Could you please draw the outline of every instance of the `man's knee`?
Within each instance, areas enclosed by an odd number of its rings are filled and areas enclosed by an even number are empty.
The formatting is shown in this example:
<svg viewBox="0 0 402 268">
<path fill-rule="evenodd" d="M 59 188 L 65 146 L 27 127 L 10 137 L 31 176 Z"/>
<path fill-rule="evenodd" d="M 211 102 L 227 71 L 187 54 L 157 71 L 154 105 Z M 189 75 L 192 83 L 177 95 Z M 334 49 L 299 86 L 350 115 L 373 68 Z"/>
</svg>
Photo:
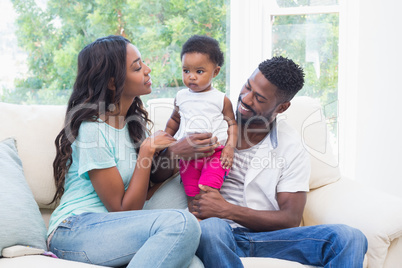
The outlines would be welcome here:
<svg viewBox="0 0 402 268">
<path fill-rule="evenodd" d="M 230 230 L 230 226 L 228 223 L 221 219 L 219 218 L 213 217 L 211 218 L 210 218 L 200 221 L 200 224 L 203 234 L 205 230 L 205 233 L 219 233 L 226 232 L 229 228 Z"/>
<path fill-rule="evenodd" d="M 231 226 L 224 220 L 217 218 L 210 218 L 200 222 L 201 229 L 202 231 L 200 243 L 196 254 L 204 263 L 206 267 L 242 267 L 242 264 L 236 252 L 237 246 Z"/>
<path fill-rule="evenodd" d="M 368 242 L 366 237 L 360 230 L 350 226 L 342 224 L 338 224 L 332 226 L 333 229 L 337 239 L 340 243 L 346 246 L 349 245 L 356 249 L 358 249 L 367 250 L 367 246 Z"/>
<path fill-rule="evenodd" d="M 201 231 L 201 240 L 207 241 L 211 242 L 217 239 L 221 240 L 228 236 L 232 236 L 231 228 L 229 224 L 225 221 L 221 219 L 217 218 L 213 217 L 215 218 L 210 218 L 200 221 Z"/>
</svg>

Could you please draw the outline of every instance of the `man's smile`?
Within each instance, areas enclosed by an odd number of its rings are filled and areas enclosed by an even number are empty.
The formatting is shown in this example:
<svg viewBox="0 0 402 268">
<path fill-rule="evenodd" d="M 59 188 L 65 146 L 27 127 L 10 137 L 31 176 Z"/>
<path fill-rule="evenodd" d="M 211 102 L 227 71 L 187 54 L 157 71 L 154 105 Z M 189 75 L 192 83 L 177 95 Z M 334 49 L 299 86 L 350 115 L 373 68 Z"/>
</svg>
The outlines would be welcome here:
<svg viewBox="0 0 402 268">
<path fill-rule="evenodd" d="M 248 112 L 249 110 L 250 112 L 250 110 L 244 107 L 242 103 L 240 105 L 241 109 L 242 109 Z"/>
</svg>

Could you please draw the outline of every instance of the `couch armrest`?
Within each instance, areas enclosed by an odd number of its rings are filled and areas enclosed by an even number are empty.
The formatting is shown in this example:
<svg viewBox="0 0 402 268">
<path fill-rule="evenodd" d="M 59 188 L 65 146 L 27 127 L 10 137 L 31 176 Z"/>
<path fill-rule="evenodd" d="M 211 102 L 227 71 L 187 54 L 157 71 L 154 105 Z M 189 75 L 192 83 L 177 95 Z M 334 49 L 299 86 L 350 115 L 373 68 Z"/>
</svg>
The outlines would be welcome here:
<svg viewBox="0 0 402 268">
<path fill-rule="evenodd" d="M 389 247 L 394 240 L 397 242 L 402 235 L 402 199 L 366 186 L 358 182 L 342 177 L 339 181 L 312 191 L 308 195 L 307 202 L 303 217 L 304 225 L 333 224 L 345 224 L 360 229 L 367 237 L 369 244 L 369 248 L 367 254 L 368 267 L 384 267 L 384 263 L 387 257 Z M 402 261 L 402 256 L 393 256 L 390 259 L 397 261 L 394 267 L 398 266 Z"/>
</svg>

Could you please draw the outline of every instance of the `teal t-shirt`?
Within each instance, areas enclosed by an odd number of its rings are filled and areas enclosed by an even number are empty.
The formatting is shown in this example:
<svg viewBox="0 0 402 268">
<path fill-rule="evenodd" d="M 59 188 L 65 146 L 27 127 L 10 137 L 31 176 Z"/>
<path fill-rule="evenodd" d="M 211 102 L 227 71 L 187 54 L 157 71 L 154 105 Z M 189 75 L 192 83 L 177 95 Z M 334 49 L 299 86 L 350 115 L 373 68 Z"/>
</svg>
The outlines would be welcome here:
<svg viewBox="0 0 402 268">
<path fill-rule="evenodd" d="M 60 201 L 59 205 L 52 214 L 49 222 L 48 235 L 65 219 L 70 216 L 90 212 L 100 213 L 108 211 L 99 198 L 88 176 L 88 171 L 95 169 L 102 169 L 116 166 L 121 176 L 126 189 L 127 189 L 135 167 L 137 156 L 134 146 L 129 136 L 127 124 L 121 129 L 115 129 L 99 119 L 95 122 L 83 122 L 79 129 L 79 133 L 76 139 L 72 144 L 72 163 L 65 178 L 65 191 Z"/>
</svg>

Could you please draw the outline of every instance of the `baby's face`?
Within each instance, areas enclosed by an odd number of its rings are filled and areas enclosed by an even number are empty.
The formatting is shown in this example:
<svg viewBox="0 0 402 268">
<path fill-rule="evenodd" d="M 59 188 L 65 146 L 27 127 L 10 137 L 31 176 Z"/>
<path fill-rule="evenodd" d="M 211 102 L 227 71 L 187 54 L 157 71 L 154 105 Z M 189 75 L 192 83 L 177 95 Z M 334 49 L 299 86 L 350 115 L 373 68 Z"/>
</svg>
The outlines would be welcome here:
<svg viewBox="0 0 402 268">
<path fill-rule="evenodd" d="M 220 67 L 211 62 L 208 55 L 200 53 L 194 52 L 184 54 L 182 58 L 182 68 L 183 72 L 182 74 L 184 83 L 191 91 L 196 92 L 204 92 L 210 90 L 211 88 L 212 79 L 219 73 Z"/>
</svg>

